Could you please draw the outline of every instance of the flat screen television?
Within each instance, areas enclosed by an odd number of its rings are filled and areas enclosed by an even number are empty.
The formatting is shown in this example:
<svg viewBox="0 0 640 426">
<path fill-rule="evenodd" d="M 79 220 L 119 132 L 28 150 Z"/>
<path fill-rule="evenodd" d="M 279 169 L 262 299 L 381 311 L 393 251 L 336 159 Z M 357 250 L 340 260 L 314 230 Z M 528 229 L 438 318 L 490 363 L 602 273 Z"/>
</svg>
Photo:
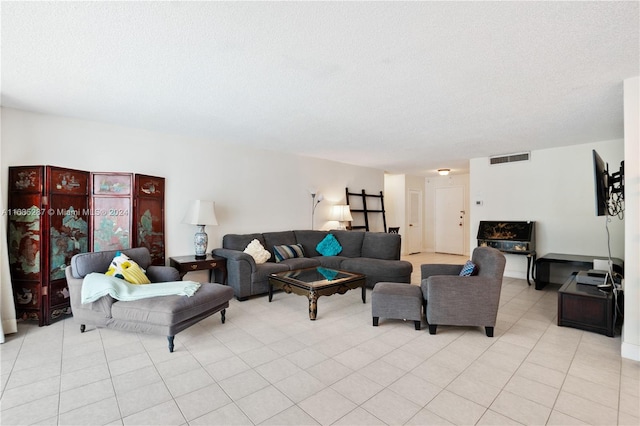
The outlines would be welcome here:
<svg viewBox="0 0 640 426">
<path fill-rule="evenodd" d="M 594 182 L 596 211 L 596 216 L 603 216 L 608 213 L 609 187 L 608 180 L 608 168 L 606 164 L 595 150 L 592 151 L 593 157 Z"/>
<path fill-rule="evenodd" d="M 595 194 L 596 216 L 618 216 L 622 218 L 624 210 L 624 161 L 621 161 L 620 170 L 610 175 L 608 169 L 608 165 L 599 155 L 595 150 L 592 151 L 593 161 L 594 184 Z"/>
</svg>

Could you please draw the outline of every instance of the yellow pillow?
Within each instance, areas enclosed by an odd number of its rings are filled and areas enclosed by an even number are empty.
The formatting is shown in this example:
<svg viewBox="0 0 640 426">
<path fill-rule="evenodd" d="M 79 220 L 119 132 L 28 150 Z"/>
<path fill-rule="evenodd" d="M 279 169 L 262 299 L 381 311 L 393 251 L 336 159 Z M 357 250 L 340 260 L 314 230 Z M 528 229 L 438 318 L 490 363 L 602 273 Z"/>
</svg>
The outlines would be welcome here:
<svg viewBox="0 0 640 426">
<path fill-rule="evenodd" d="M 132 284 L 149 284 L 150 282 L 144 271 L 137 263 L 121 252 L 117 252 L 106 274 L 112 276 L 123 279 Z"/>
</svg>

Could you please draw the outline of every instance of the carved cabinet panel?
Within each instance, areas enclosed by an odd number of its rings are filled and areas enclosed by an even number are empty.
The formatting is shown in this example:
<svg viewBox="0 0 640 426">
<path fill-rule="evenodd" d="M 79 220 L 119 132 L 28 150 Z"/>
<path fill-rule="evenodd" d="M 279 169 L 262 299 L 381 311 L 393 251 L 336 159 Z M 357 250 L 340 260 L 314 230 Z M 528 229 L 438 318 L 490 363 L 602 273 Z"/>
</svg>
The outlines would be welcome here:
<svg viewBox="0 0 640 426">
<path fill-rule="evenodd" d="M 37 320 L 40 325 L 47 325 L 63 315 L 70 314 L 69 294 L 64 271 L 73 255 L 88 251 L 89 243 L 89 173 L 84 171 L 48 166 L 9 167 L 9 202 L 8 239 L 10 268 L 18 317 Z"/>
<path fill-rule="evenodd" d="M 18 318 L 36 320 L 42 326 L 71 313 L 65 270 L 74 254 L 85 252 L 113 250 L 144 246 L 150 249 L 153 265 L 164 265 L 164 178 L 128 173 L 95 173 L 52 166 L 9 166 L 9 193 L 7 234 L 9 262 Z"/>
</svg>

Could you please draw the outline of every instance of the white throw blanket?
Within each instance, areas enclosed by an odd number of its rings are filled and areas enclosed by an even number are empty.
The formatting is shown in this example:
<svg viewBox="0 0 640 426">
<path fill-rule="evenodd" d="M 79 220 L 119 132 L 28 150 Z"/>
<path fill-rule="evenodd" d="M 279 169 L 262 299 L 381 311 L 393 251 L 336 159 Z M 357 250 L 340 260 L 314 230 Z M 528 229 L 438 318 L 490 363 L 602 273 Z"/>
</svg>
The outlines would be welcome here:
<svg viewBox="0 0 640 426">
<path fill-rule="evenodd" d="M 90 273 L 85 277 L 82 285 L 81 298 L 81 303 L 91 303 L 108 294 L 115 299 L 122 301 L 130 301 L 153 297 L 170 295 L 193 296 L 200 286 L 199 283 L 191 281 L 177 281 L 137 285 L 131 284 L 122 279 L 99 273 Z"/>
</svg>

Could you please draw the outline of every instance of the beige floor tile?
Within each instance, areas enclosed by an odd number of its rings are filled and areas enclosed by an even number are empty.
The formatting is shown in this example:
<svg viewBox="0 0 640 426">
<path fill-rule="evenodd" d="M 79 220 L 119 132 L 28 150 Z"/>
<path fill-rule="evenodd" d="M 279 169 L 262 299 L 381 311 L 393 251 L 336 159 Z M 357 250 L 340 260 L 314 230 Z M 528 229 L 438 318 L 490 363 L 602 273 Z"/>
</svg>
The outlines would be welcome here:
<svg viewBox="0 0 640 426">
<path fill-rule="evenodd" d="M 112 377 L 112 381 L 116 394 L 119 395 L 126 393 L 138 388 L 147 386 L 153 383 L 162 381 L 162 378 L 157 371 L 156 367 L 152 365 L 151 366 L 145 367 L 126 373 Z"/>
<path fill-rule="evenodd" d="M 484 407 L 489 407 L 493 402 L 500 392 L 501 388 L 474 379 L 471 375 L 463 373 L 445 388 L 450 392 L 474 402 Z"/>
<path fill-rule="evenodd" d="M 71 373 L 63 374 L 60 379 L 60 390 L 64 391 L 106 379 L 110 378 L 110 372 L 107 364 L 98 364 L 98 365 L 75 371 Z"/>
<path fill-rule="evenodd" d="M 174 425 L 178 426 L 186 424 L 186 420 L 181 413 L 175 401 L 171 400 L 144 410 L 123 418 L 123 422 L 125 426 L 142 425 Z"/>
<path fill-rule="evenodd" d="M 585 399 L 567 392 L 561 391 L 559 395 L 554 409 L 565 414 L 578 419 L 586 423 L 608 425 L 615 424 L 617 421 L 618 412 L 601 404 Z"/>
<path fill-rule="evenodd" d="M 296 404 L 308 398 L 314 394 L 326 388 L 327 386 L 319 380 L 305 371 L 301 371 L 284 379 L 273 385 L 277 388 Z"/>
<path fill-rule="evenodd" d="M 121 420 L 121 414 L 115 397 L 111 397 L 100 401 L 86 405 L 77 409 L 64 413 L 59 416 L 59 425 L 79 425 L 83 426 L 92 425 L 102 425 Z"/>
<path fill-rule="evenodd" d="M 210 385 L 214 383 L 214 381 L 208 374 L 204 368 L 198 368 L 191 371 L 184 373 L 179 376 L 172 376 L 163 380 L 174 398 L 197 390 Z"/>
<path fill-rule="evenodd" d="M 482 406 L 446 390 L 444 390 L 434 398 L 425 408 L 452 423 L 461 425 L 474 424 L 480 419 L 486 410 L 486 408 Z"/>
<path fill-rule="evenodd" d="M 442 388 L 427 381 L 413 374 L 410 373 L 403 376 L 391 384 L 388 388 L 398 394 L 421 407 L 426 405 L 442 391 Z"/>
<path fill-rule="evenodd" d="M 59 399 L 59 395 L 52 395 L 4 410 L 0 411 L 0 424 L 5 425 L 16 425 L 35 424 L 51 418 L 57 418 L 58 414 Z"/>
<path fill-rule="evenodd" d="M 82 407 L 86 405 L 106 399 L 115 396 L 113 386 L 110 379 L 106 379 L 83 386 L 71 389 L 60 393 L 59 412 L 64 413 Z"/>
<path fill-rule="evenodd" d="M 580 397 L 606 406 L 617 411 L 619 403 L 619 393 L 617 389 L 614 389 L 580 378 L 568 374 L 562 388 L 562 392 L 567 392 Z"/>
<path fill-rule="evenodd" d="M 423 408 L 413 417 L 405 424 L 408 426 L 413 426 L 436 425 L 453 425 L 455 424 L 439 416 L 426 408 Z"/>
<path fill-rule="evenodd" d="M 564 382 L 566 375 L 558 370 L 546 367 L 526 361 L 519 368 L 514 375 L 523 377 L 555 388 L 560 389 Z"/>
<path fill-rule="evenodd" d="M 387 424 L 393 425 L 398 424 L 403 424 L 417 414 L 422 407 L 389 389 L 384 389 L 360 406 Z"/>
<path fill-rule="evenodd" d="M 388 424 L 379 419 L 372 414 L 362 408 L 358 407 L 334 423 L 332 425 L 349 426 L 369 426 L 386 425 Z"/>
<path fill-rule="evenodd" d="M 384 388 L 384 387 L 359 373 L 356 372 L 331 385 L 331 388 L 335 390 L 357 404 L 362 404 Z"/>
<path fill-rule="evenodd" d="M 328 359 L 307 369 L 306 371 L 328 386 L 345 378 L 353 373 L 352 369 L 345 366 L 339 362 L 333 359 Z"/>
<path fill-rule="evenodd" d="M 582 421 L 556 410 L 553 410 L 546 425 L 553 426 L 567 426 L 571 425 L 582 426 L 586 424 Z"/>
<path fill-rule="evenodd" d="M 294 405 L 292 401 L 276 388 L 273 386 L 269 386 L 236 401 L 237 406 L 245 413 L 254 424 L 258 424 L 289 408 Z"/>
<path fill-rule="evenodd" d="M 510 425 L 522 425 L 522 423 L 516 421 L 503 415 L 491 410 L 487 410 L 481 418 L 476 424 L 478 426 L 487 426 Z"/>
<path fill-rule="evenodd" d="M 123 417 L 126 417 L 163 403 L 169 401 L 173 400 L 172 396 L 164 382 L 156 382 L 146 386 L 134 389 L 126 393 L 117 395 L 118 403 Z"/>
<path fill-rule="evenodd" d="M 544 424 L 547 420 L 551 412 L 551 408 L 530 400 L 506 391 L 502 391 L 491 406 L 491 410 L 524 424 Z"/>
<path fill-rule="evenodd" d="M 30 384 L 9 389 L 3 393 L 0 402 L 0 406 L 2 410 L 6 410 L 26 404 L 53 395 L 57 395 L 60 390 L 60 376 L 56 376 Z"/>
<path fill-rule="evenodd" d="M 245 414 L 238 408 L 236 404 L 231 403 L 204 415 L 189 422 L 189 425 L 202 426 L 230 426 L 234 425 L 243 426 L 252 426 L 253 424 Z"/>
<path fill-rule="evenodd" d="M 254 370 L 248 370 L 244 372 L 218 382 L 218 383 L 227 394 L 235 401 L 268 386 L 270 382 L 268 382 Z"/>
<path fill-rule="evenodd" d="M 297 405 L 319 423 L 324 425 L 333 423 L 347 414 L 358 406 L 334 390 L 329 388 L 325 388 L 299 403 Z M 328 411 L 326 407 L 332 407 Z"/>
<path fill-rule="evenodd" d="M 382 360 L 378 360 L 373 362 L 362 368 L 358 372 L 373 381 L 383 386 L 387 386 L 406 374 L 405 371 Z"/>
<path fill-rule="evenodd" d="M 320 425 L 314 419 L 296 405 L 294 405 L 270 418 L 261 423 L 261 425 L 268 426 L 315 426 Z M 356 423 L 349 423 L 355 425 Z"/>
<path fill-rule="evenodd" d="M 233 402 L 222 389 L 219 385 L 215 384 L 210 385 L 192 392 L 175 398 L 177 404 L 187 421 L 191 421 Z"/>
<path fill-rule="evenodd" d="M 239 356 L 232 356 L 231 358 L 227 358 L 207 365 L 203 368 L 218 382 L 251 369 L 250 366 L 245 363 Z"/>
<path fill-rule="evenodd" d="M 515 375 L 507 384 L 504 388 L 504 390 L 547 407 L 551 408 L 554 406 L 559 390 L 557 388 L 543 384 L 537 381 L 533 380 L 517 375 Z"/>
<path fill-rule="evenodd" d="M 302 370 L 290 361 L 285 358 L 279 357 L 279 358 L 263 364 L 255 368 L 258 373 L 271 383 L 275 383 L 299 372 Z"/>
</svg>

